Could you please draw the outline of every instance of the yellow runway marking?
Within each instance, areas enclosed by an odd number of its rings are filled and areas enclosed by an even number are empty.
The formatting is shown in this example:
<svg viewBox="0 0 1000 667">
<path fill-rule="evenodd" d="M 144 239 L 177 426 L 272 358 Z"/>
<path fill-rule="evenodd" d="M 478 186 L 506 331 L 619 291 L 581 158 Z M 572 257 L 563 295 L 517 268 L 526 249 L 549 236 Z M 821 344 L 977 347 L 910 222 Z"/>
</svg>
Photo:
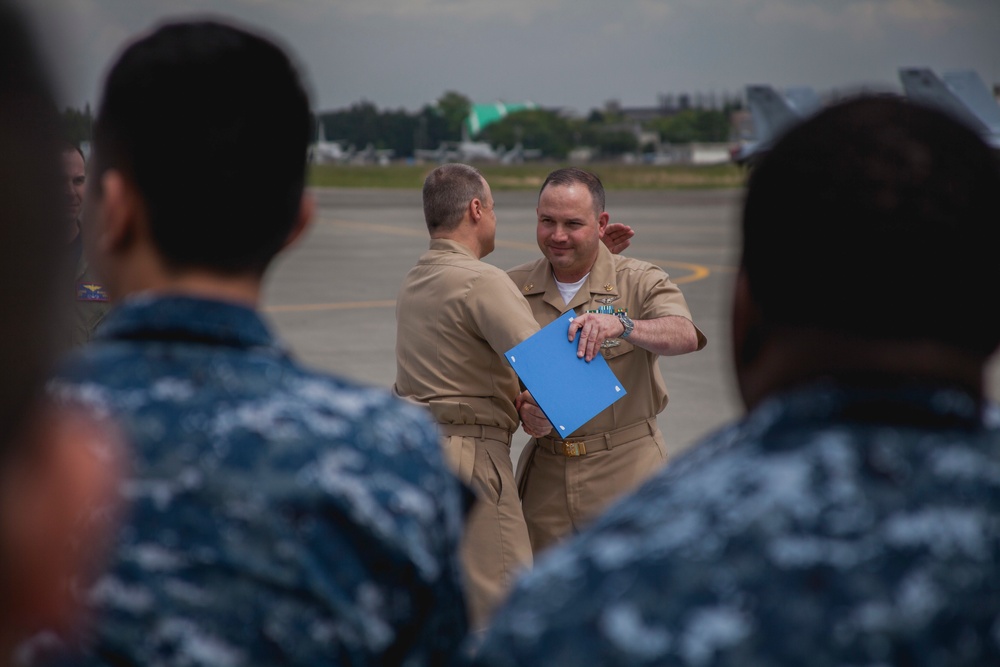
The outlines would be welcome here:
<svg viewBox="0 0 1000 667">
<path fill-rule="evenodd" d="M 682 262 L 649 260 L 645 260 L 646 261 L 660 267 L 664 267 L 668 266 L 675 267 L 679 267 L 690 271 L 692 273 L 678 277 L 671 277 L 672 282 L 678 285 L 692 283 L 706 278 L 711 274 L 711 270 L 706 266 L 695 264 Z"/>
</svg>

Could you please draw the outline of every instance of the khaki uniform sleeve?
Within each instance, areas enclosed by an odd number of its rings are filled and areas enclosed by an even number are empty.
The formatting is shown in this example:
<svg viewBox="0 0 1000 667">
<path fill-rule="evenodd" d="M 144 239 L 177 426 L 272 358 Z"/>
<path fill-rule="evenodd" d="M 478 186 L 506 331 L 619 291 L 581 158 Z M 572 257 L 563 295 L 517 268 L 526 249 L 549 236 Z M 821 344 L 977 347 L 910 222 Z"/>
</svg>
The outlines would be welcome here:
<svg viewBox="0 0 1000 667">
<path fill-rule="evenodd" d="M 469 291 L 466 304 L 472 320 L 479 329 L 480 334 L 498 354 L 502 355 L 508 350 L 532 335 L 540 328 L 533 316 L 528 302 L 519 292 L 505 273 L 497 269 L 498 271 L 486 273 L 479 278 Z"/>
<path fill-rule="evenodd" d="M 666 273 L 658 267 L 651 266 L 641 274 L 639 294 L 644 295 L 640 313 L 631 314 L 633 318 L 642 319 L 654 319 L 667 316 L 676 315 L 692 319 L 686 300 L 678 286 L 671 281 Z"/>
<path fill-rule="evenodd" d="M 692 315 L 687 305 L 686 300 L 678 286 L 670 280 L 668 274 L 658 267 L 650 266 L 641 276 L 642 293 L 645 297 L 642 303 L 642 312 L 631 316 L 638 319 L 654 319 L 669 316 L 681 316 L 691 321 L 695 329 L 698 340 L 698 350 L 702 349 L 707 343 L 707 339 L 703 332 L 694 324 Z"/>
</svg>

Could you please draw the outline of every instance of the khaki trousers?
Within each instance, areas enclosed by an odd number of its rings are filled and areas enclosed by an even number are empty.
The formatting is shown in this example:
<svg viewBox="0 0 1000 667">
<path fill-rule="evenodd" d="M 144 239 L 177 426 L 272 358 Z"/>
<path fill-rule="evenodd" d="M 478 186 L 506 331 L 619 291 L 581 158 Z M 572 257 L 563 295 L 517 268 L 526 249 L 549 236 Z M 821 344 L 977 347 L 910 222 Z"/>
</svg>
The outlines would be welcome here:
<svg viewBox="0 0 1000 667">
<path fill-rule="evenodd" d="M 653 425 L 643 436 L 601 451 L 594 451 L 577 457 L 550 451 L 532 439 L 526 446 L 519 462 L 517 477 L 524 514 L 533 551 L 536 556 L 544 550 L 568 536 L 578 532 L 624 494 L 634 489 L 666 463 L 666 446 L 660 430 Z"/>
<path fill-rule="evenodd" d="M 515 482 L 510 454 L 509 432 L 504 440 L 499 439 L 503 430 L 486 428 L 494 437 L 485 438 L 462 435 L 449 435 L 449 430 L 464 430 L 443 425 L 445 459 L 454 472 L 476 494 L 476 501 L 467 519 L 460 555 L 464 571 L 471 626 L 474 631 L 484 629 L 492 614 L 505 596 L 518 573 L 532 565 L 532 550 Z"/>
</svg>

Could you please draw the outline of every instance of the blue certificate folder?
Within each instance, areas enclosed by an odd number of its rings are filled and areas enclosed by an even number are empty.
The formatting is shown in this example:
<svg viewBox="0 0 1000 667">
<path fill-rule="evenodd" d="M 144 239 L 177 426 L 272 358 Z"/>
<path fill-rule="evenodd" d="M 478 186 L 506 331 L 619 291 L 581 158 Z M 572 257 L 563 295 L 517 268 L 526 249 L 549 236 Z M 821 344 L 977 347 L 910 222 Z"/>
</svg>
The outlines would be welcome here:
<svg viewBox="0 0 1000 667">
<path fill-rule="evenodd" d="M 601 354 L 589 362 L 577 357 L 579 334 L 572 343 L 567 339 L 569 323 L 577 316 L 574 311 L 568 311 L 535 334 L 506 352 L 505 356 L 552 424 L 558 437 L 566 437 L 627 393 Z"/>
</svg>

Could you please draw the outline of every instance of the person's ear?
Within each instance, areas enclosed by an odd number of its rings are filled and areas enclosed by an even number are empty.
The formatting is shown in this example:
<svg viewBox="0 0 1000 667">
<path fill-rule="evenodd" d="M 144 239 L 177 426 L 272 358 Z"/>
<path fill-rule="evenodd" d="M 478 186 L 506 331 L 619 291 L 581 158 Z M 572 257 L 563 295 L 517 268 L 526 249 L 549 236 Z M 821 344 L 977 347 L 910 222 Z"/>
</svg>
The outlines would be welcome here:
<svg viewBox="0 0 1000 667">
<path fill-rule="evenodd" d="M 118 170 L 110 169 L 101 175 L 101 198 L 96 206 L 97 224 L 97 247 L 101 252 L 111 254 L 131 244 L 137 236 L 143 208 L 141 199 L 135 186 Z"/>
<path fill-rule="evenodd" d="M 3 469 L 0 490 L 0 535 L 5 553 L 0 571 L 6 599 L 0 600 L 0 621 L 9 626 L 9 631 L 22 637 L 43 628 L 68 631 L 81 621 L 79 602 L 73 589 L 88 587 L 108 551 L 118 509 L 116 486 L 122 469 L 123 448 L 114 428 L 79 411 L 49 406 L 32 414 L 21 445 Z"/>
<path fill-rule="evenodd" d="M 473 198 L 469 204 L 470 219 L 475 223 L 481 219 L 483 215 L 483 208 L 481 200 L 478 198 Z"/>
<path fill-rule="evenodd" d="M 610 218 L 609 214 L 606 212 L 602 212 L 598 219 L 599 238 L 603 238 Z"/>
<path fill-rule="evenodd" d="M 315 199 L 311 193 L 307 192 L 303 192 L 295 224 L 289 233 L 282 248 L 286 249 L 298 241 L 310 226 L 314 218 L 316 205 Z"/>
</svg>

